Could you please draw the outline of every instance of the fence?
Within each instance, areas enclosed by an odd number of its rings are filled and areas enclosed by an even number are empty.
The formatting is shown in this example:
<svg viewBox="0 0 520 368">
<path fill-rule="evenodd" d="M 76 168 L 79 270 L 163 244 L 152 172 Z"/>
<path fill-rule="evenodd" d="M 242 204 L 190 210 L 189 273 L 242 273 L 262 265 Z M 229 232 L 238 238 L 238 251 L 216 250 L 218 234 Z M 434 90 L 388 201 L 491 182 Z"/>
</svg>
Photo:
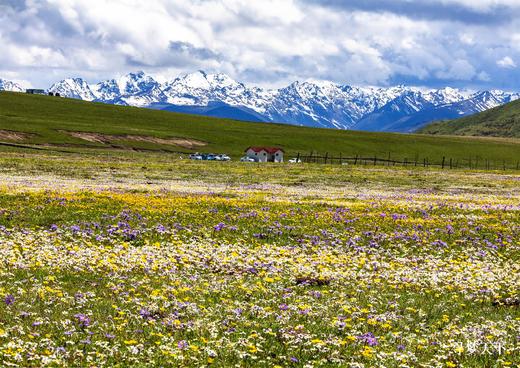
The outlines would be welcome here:
<svg viewBox="0 0 520 368">
<path fill-rule="evenodd" d="M 376 155 L 371 157 L 356 155 L 353 157 L 343 156 L 341 153 L 335 156 L 328 153 L 322 155 L 312 152 L 307 155 L 303 155 L 298 152 L 297 157 L 298 162 L 325 164 L 375 166 L 379 165 L 386 166 L 423 167 L 425 168 L 434 167 L 445 169 L 467 168 L 472 169 L 495 170 L 520 170 L 520 161 L 509 161 L 503 160 L 499 161 L 495 160 L 484 159 L 480 156 L 470 157 L 466 159 L 442 157 L 442 159 L 435 160 L 431 160 L 427 157 L 419 159 L 418 155 L 412 159 L 405 158 L 401 160 L 392 160 L 390 154 L 385 158 Z"/>
</svg>

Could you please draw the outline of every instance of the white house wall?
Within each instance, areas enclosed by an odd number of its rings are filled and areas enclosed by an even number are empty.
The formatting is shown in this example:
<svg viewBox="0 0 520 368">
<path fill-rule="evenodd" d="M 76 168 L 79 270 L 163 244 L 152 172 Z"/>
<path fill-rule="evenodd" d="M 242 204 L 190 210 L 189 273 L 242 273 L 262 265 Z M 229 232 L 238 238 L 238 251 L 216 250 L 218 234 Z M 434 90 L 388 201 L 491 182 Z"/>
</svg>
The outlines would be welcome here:
<svg viewBox="0 0 520 368">
<path fill-rule="evenodd" d="M 275 154 L 271 154 L 263 150 L 259 152 L 255 152 L 254 150 L 250 149 L 246 152 L 246 156 L 247 156 L 253 159 L 258 162 L 266 162 L 271 161 L 276 162 L 278 163 L 283 162 L 283 152 L 281 151 L 276 152 Z"/>
</svg>

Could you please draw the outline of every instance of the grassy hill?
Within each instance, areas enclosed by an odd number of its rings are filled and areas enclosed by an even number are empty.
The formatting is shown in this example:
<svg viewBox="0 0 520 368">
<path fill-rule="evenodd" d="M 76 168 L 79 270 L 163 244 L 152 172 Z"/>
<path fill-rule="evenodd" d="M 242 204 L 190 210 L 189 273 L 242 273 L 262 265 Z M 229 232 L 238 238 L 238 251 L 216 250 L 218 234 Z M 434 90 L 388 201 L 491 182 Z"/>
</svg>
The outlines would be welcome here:
<svg viewBox="0 0 520 368">
<path fill-rule="evenodd" d="M 312 151 L 332 155 L 378 157 L 410 160 L 427 158 L 432 161 L 439 160 L 443 157 L 463 160 L 475 157 L 514 164 L 520 155 L 520 140 L 480 139 L 461 137 L 441 137 L 426 135 L 410 135 L 309 128 L 277 124 L 253 123 L 137 108 L 108 105 L 46 96 L 35 96 L 17 93 L 0 92 L 0 141 L 7 150 L 6 143 L 36 147 L 41 149 L 94 150 L 115 150 L 122 153 L 126 150 L 136 150 L 166 152 L 225 152 L 238 159 L 249 145 L 282 146 L 290 157 L 298 153 L 307 154 Z"/>
<path fill-rule="evenodd" d="M 520 138 L 520 100 L 470 116 L 454 120 L 431 123 L 417 132 L 428 134 L 449 135 L 474 136 L 505 137 Z"/>
</svg>

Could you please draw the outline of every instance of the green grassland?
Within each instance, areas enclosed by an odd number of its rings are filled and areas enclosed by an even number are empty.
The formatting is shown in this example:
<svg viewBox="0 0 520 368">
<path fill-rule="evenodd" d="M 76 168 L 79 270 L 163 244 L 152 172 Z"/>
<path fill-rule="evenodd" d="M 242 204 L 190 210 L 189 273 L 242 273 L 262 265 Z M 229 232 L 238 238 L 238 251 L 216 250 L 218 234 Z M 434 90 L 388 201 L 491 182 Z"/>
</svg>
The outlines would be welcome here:
<svg viewBox="0 0 520 368">
<path fill-rule="evenodd" d="M 520 101 L 514 101 L 514 102 L 485 111 L 481 113 L 459 119 L 432 123 L 421 129 L 418 132 L 426 134 L 445 135 L 472 136 L 501 137 L 520 138 Z"/>
<path fill-rule="evenodd" d="M 245 148 L 251 145 L 282 146 L 290 157 L 300 152 L 305 155 L 312 151 L 335 156 L 359 156 L 386 158 L 390 155 L 392 159 L 413 161 L 426 159 L 439 162 L 443 157 L 463 160 L 478 157 L 499 162 L 505 161 L 512 167 L 520 156 L 520 141 L 512 139 L 507 140 L 495 139 L 486 140 L 461 137 L 443 137 L 423 135 L 409 135 L 308 128 L 277 124 L 250 123 L 129 107 L 116 106 L 44 96 L 32 96 L 23 94 L 2 92 L 0 96 L 0 130 L 27 133 L 21 140 L 0 139 L 4 142 L 50 150 L 74 151 L 95 150 L 141 150 L 169 152 L 189 152 L 200 151 L 230 154 L 235 159 L 241 156 Z M 185 138 L 205 142 L 205 146 L 189 147 L 146 141 L 135 141 L 127 139 L 122 135 L 130 135 L 160 138 Z M 91 142 L 71 136 L 66 132 L 86 132 L 117 136 L 109 142 Z M 3 145 L 3 150 L 11 149 Z"/>
</svg>

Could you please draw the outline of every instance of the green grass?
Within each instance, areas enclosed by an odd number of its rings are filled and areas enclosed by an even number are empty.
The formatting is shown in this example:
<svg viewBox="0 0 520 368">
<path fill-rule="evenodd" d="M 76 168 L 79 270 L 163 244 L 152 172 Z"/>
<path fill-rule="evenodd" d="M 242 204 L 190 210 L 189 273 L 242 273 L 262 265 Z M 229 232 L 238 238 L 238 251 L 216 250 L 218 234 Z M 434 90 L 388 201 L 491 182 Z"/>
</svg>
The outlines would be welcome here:
<svg viewBox="0 0 520 368">
<path fill-rule="evenodd" d="M 312 151 L 335 156 L 359 156 L 399 159 L 420 160 L 427 158 L 432 162 L 440 162 L 443 156 L 457 160 L 465 160 L 477 157 L 498 162 L 506 161 L 511 166 L 516 165 L 516 158 L 520 157 L 520 140 L 483 140 L 461 137 L 435 137 L 424 135 L 412 135 L 319 129 L 276 124 L 250 123 L 129 107 L 115 106 L 67 99 L 2 92 L 0 96 L 0 130 L 18 131 L 30 134 L 25 140 L 11 143 L 36 147 L 48 150 L 81 151 L 87 149 L 108 150 L 120 153 L 124 150 L 147 150 L 169 152 L 188 152 L 195 151 L 176 146 L 143 142 L 135 142 L 122 139 L 111 144 L 95 143 L 72 137 L 62 131 L 93 132 L 114 135 L 130 134 L 165 138 L 174 137 L 189 138 L 207 142 L 207 146 L 195 150 L 210 152 L 226 152 L 236 159 L 242 155 L 245 148 L 251 145 L 282 146 L 290 157 L 298 153 L 307 154 Z M 16 151 L 16 148 L 3 146 L 1 150 Z"/>
<path fill-rule="evenodd" d="M 516 101 L 511 103 L 470 116 L 459 119 L 432 123 L 421 129 L 417 132 L 428 134 L 443 135 L 478 136 L 495 137 L 520 138 L 520 101 Z"/>
</svg>

